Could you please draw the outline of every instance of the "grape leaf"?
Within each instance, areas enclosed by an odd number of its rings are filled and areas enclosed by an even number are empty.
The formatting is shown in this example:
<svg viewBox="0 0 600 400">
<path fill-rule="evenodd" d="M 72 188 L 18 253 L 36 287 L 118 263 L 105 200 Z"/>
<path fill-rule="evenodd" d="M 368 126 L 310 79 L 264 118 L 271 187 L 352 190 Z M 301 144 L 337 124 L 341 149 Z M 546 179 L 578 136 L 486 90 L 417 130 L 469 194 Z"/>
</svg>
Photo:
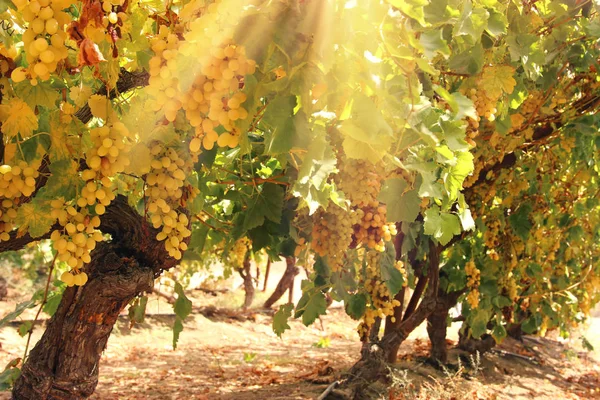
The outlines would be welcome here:
<svg viewBox="0 0 600 400">
<path fill-rule="evenodd" d="M 16 94 L 28 104 L 33 110 L 37 106 L 42 106 L 52 110 L 56 110 L 56 105 L 60 98 L 60 94 L 58 90 L 52 87 L 48 81 L 41 81 L 35 86 L 31 84 L 26 80 L 16 85 L 15 90 Z"/>
<path fill-rule="evenodd" d="M 191 313 L 192 309 L 192 303 L 186 296 L 180 283 L 176 282 L 175 285 L 175 293 L 178 295 L 173 307 L 176 317 L 173 327 L 173 348 L 176 349 L 180 334 L 183 330 L 183 320 Z"/>
<path fill-rule="evenodd" d="M 367 297 L 365 293 L 359 293 L 351 296 L 345 301 L 345 310 L 348 315 L 355 320 L 359 320 L 364 314 L 366 310 L 367 302 Z"/>
<path fill-rule="evenodd" d="M 424 226 L 424 233 L 432 236 L 439 241 L 442 245 L 446 245 L 456 235 L 461 234 L 461 228 L 460 221 L 457 215 L 444 212 L 440 212 L 439 207 L 434 206 L 425 211 Z"/>
<path fill-rule="evenodd" d="M 514 213 L 510 215 L 508 219 L 510 224 L 514 231 L 518 236 L 524 240 L 527 240 L 529 233 L 532 228 L 532 224 L 529 220 L 529 215 L 532 211 L 532 207 L 529 203 L 525 203 L 518 208 Z"/>
<path fill-rule="evenodd" d="M 280 306 L 279 310 L 274 314 L 273 319 L 273 325 L 272 323 L 274 334 L 275 332 L 279 338 L 286 330 L 291 329 L 288 323 L 289 318 L 291 318 L 294 307 L 293 303 L 288 303 Z"/>
<path fill-rule="evenodd" d="M 281 219 L 284 193 L 283 189 L 278 185 L 273 183 L 265 183 L 260 194 L 256 194 L 255 197 L 249 205 L 243 221 L 243 230 L 250 230 L 263 224 L 266 218 L 276 223 L 279 223 Z"/>
<path fill-rule="evenodd" d="M 385 181 L 383 185 L 379 196 L 379 200 L 387 205 L 387 220 L 393 222 L 413 222 L 419 214 L 420 210 L 420 201 L 416 189 L 406 190 L 409 186 L 405 180 L 398 178 L 393 178 Z"/>
<path fill-rule="evenodd" d="M 499 98 L 503 93 L 511 94 L 516 86 L 516 80 L 514 79 L 515 69 L 510 66 L 492 66 L 484 69 L 479 83 L 480 87 L 485 91 L 490 98 Z"/>
<path fill-rule="evenodd" d="M 0 328 L 12 321 L 23 313 L 27 309 L 35 307 L 37 303 L 37 298 L 36 300 L 35 295 L 33 298 L 27 301 L 19 303 L 15 306 L 15 310 L 11 312 L 5 316 L 0 320 Z"/>
<path fill-rule="evenodd" d="M 33 202 L 22 204 L 19 208 L 14 222 L 19 226 L 19 234 L 29 233 L 32 238 L 40 237 L 48 232 L 56 221 L 50 214 L 51 209 L 49 201 L 41 201 L 35 198 Z"/>
<path fill-rule="evenodd" d="M 321 315 L 327 314 L 326 313 L 327 306 L 325 297 L 319 288 L 312 288 L 304 292 L 296 308 L 295 318 L 302 317 L 302 321 L 305 326 L 309 326 Z"/>
<path fill-rule="evenodd" d="M 382 256 L 380 262 L 381 278 L 385 283 L 392 296 L 396 295 L 402 288 L 404 283 L 404 278 L 401 272 L 396 267 L 396 253 L 394 245 L 390 242 L 385 242 L 385 252 Z"/>
<path fill-rule="evenodd" d="M 0 120 L 2 123 L 2 132 L 7 135 L 7 140 L 20 134 L 23 138 L 30 137 L 34 130 L 38 129 L 38 119 L 33 110 L 27 103 L 16 97 L 13 97 L 5 104 L 0 105 Z"/>
<path fill-rule="evenodd" d="M 112 107 L 110 101 L 106 96 L 98 95 L 93 95 L 88 99 L 88 103 L 91 112 L 93 116 L 101 119 L 106 121 L 109 115 L 113 112 Z"/>
<path fill-rule="evenodd" d="M 78 171 L 78 164 L 71 159 L 63 159 L 63 160 L 52 162 L 49 167 L 51 174 L 46 184 L 39 191 L 36 198 L 40 199 L 51 200 L 61 197 L 67 200 L 73 199 L 77 196 L 79 188 L 83 187 L 84 183 L 79 176 Z"/>
</svg>

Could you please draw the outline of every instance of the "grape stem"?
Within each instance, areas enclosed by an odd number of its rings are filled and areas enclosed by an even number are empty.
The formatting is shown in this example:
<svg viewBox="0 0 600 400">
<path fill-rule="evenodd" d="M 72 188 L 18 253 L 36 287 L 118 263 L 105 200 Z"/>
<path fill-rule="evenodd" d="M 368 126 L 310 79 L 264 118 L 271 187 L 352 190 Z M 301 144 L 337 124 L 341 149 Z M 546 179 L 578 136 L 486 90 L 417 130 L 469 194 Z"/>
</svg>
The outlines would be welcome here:
<svg viewBox="0 0 600 400">
<path fill-rule="evenodd" d="M 22 358 L 22 365 L 25 364 L 31 339 L 34 328 L 37 321 L 41 313 L 43 308 L 47 301 L 50 283 L 52 278 L 52 274 L 54 269 L 58 253 L 56 253 L 53 258 L 49 267 L 48 278 L 45 286 L 44 295 L 42 301 L 40 305 L 30 328 L 28 331 L 28 337 L 27 339 L 23 357 Z"/>
</svg>

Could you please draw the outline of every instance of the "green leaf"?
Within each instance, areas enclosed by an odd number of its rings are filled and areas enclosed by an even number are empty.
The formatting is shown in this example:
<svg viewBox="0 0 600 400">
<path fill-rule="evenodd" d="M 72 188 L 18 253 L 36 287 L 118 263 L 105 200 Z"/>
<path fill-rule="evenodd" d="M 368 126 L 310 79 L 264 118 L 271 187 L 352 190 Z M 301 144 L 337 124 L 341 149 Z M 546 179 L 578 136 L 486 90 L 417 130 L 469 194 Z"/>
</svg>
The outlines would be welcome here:
<svg viewBox="0 0 600 400">
<path fill-rule="evenodd" d="M 408 183 L 404 180 L 400 178 L 393 178 L 385 181 L 383 185 L 379 196 L 379 200 L 387 205 L 387 219 L 391 222 L 413 222 L 419 214 L 420 210 L 420 200 L 418 196 L 417 190 L 413 189 L 408 190 Z"/>
<path fill-rule="evenodd" d="M 272 183 L 265 183 L 260 193 L 256 194 L 249 205 L 244 218 L 243 225 L 243 229 L 247 231 L 259 226 L 265 222 L 265 218 L 276 223 L 280 222 L 282 214 L 284 191 L 279 185 Z"/>
<path fill-rule="evenodd" d="M 429 4 L 429 0 L 388 0 L 388 2 L 408 16 L 414 19 L 418 22 L 423 26 L 428 25 L 424 18 L 424 6 Z"/>
<path fill-rule="evenodd" d="M 183 325 L 182 320 L 178 317 L 176 317 L 174 322 L 173 329 L 173 342 L 172 340 L 173 349 L 176 349 L 180 334 L 183 330 Z"/>
<path fill-rule="evenodd" d="M 327 314 L 326 313 L 327 306 L 325 297 L 319 288 L 311 288 L 305 292 L 299 301 L 296 309 L 295 318 L 302 317 L 302 321 L 305 326 L 309 326 L 321 315 Z"/>
<path fill-rule="evenodd" d="M 477 339 L 487 332 L 487 325 L 490 320 L 491 316 L 490 311 L 479 308 L 478 309 L 472 310 L 469 316 L 468 321 L 472 336 Z"/>
<path fill-rule="evenodd" d="M 366 294 L 362 292 L 351 296 L 345 301 L 345 310 L 348 315 L 355 320 L 359 320 L 364 314 L 366 310 L 367 302 L 367 298 Z"/>
<path fill-rule="evenodd" d="M 380 264 L 381 278 L 385 283 L 391 295 L 394 296 L 401 290 L 405 282 L 402 274 L 396 267 L 396 253 L 394 245 L 390 242 L 386 242 L 385 247 L 385 251 L 381 257 Z"/>
<path fill-rule="evenodd" d="M 49 294 L 46 302 L 43 307 L 43 311 L 51 317 L 55 314 L 62 299 L 63 289 L 58 291 L 54 291 Z"/>
<path fill-rule="evenodd" d="M 542 316 L 539 314 L 534 314 L 525 320 L 521 325 L 522 331 L 528 334 L 533 334 L 538 330 L 542 323 Z"/>
<path fill-rule="evenodd" d="M 500 324 L 499 324 L 494 327 L 494 328 L 491 333 L 492 336 L 496 342 L 497 343 L 501 343 L 507 336 L 507 332 L 504 326 Z"/>
<path fill-rule="evenodd" d="M 527 240 L 530 231 L 533 226 L 529 219 L 529 215 L 532 211 L 532 207 L 529 203 L 525 203 L 518 208 L 514 213 L 510 215 L 508 219 L 511 226 L 513 230 L 518 236 L 524 240 Z"/>
<path fill-rule="evenodd" d="M 30 331 L 32 327 L 33 324 L 32 321 L 24 321 L 18 328 L 18 332 L 21 337 L 23 337 L 27 335 Z"/>
<path fill-rule="evenodd" d="M 177 298 L 173 306 L 175 314 L 183 320 L 191 313 L 192 309 L 192 303 L 187 297 L 184 292 L 181 284 L 176 281 L 174 290 L 177 295 Z"/>
<path fill-rule="evenodd" d="M 508 21 L 505 14 L 492 9 L 488 9 L 490 14 L 488 19 L 487 28 L 488 32 L 494 36 L 505 35 L 507 32 Z"/>
<path fill-rule="evenodd" d="M 145 319 L 146 309 L 148 298 L 147 296 L 142 296 L 135 299 L 133 304 L 130 307 L 128 311 L 129 319 L 131 324 L 138 323 L 143 323 Z"/>
<path fill-rule="evenodd" d="M 427 58 L 432 58 L 439 53 L 445 56 L 450 56 L 450 50 L 447 43 L 442 37 L 443 31 L 440 29 L 435 29 L 427 31 L 421 33 L 420 42 L 423 48 L 424 53 Z"/>
<path fill-rule="evenodd" d="M 424 225 L 424 233 L 433 237 L 439 241 L 442 245 L 446 245 L 454 236 L 461 233 L 461 227 L 459 218 L 454 214 L 443 212 L 440 213 L 439 207 L 434 206 L 425 212 Z"/>
<path fill-rule="evenodd" d="M 60 98 L 60 95 L 58 90 L 51 87 L 50 81 L 39 81 L 37 85 L 33 86 L 27 79 L 26 81 L 21 82 L 15 86 L 15 91 L 18 97 L 22 99 L 33 109 L 37 106 L 42 106 L 55 111 L 58 107 L 56 105 Z"/>
<path fill-rule="evenodd" d="M 472 153 L 468 152 L 458 152 L 456 155 L 456 164 L 450 168 L 445 180 L 445 186 L 447 190 L 450 201 L 456 200 L 462 189 L 464 180 L 474 171 L 474 157 Z"/>
<path fill-rule="evenodd" d="M 265 137 L 265 154 L 275 155 L 288 152 L 294 146 L 295 128 L 295 122 L 294 109 L 297 105 L 296 100 L 296 96 L 279 96 L 270 102 L 261 120 L 261 124 L 265 124 L 269 128 Z"/>
<path fill-rule="evenodd" d="M 273 319 L 273 330 L 279 338 L 286 330 L 291 329 L 288 323 L 289 318 L 291 318 L 294 307 L 295 306 L 291 303 L 280 306 L 279 310 L 274 314 Z"/>
<path fill-rule="evenodd" d="M 4 370 L 0 375 L 0 391 L 5 391 L 11 389 L 15 382 L 21 375 L 21 370 L 15 367 L 11 367 Z"/>
<path fill-rule="evenodd" d="M 12 321 L 19 316 L 26 310 L 34 307 L 37 303 L 37 299 L 31 298 L 33 299 L 17 304 L 14 311 L 8 314 L 0 320 L 0 328 Z"/>
<path fill-rule="evenodd" d="M 183 330 L 183 320 L 191 313 L 192 309 L 192 303 L 186 296 L 180 283 L 176 282 L 175 285 L 175 293 L 178 295 L 173 307 L 176 317 L 173 328 L 173 348 L 176 349 L 180 334 Z"/>
</svg>

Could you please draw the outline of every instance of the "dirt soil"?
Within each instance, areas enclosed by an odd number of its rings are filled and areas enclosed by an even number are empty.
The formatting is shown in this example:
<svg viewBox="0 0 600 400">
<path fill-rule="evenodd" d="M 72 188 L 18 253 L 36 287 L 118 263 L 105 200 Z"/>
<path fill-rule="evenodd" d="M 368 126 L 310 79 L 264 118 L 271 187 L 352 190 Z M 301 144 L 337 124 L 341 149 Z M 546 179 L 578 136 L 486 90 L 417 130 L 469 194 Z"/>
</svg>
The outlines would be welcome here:
<svg viewBox="0 0 600 400">
<path fill-rule="evenodd" d="M 155 297 L 149 301 L 147 322 L 130 328 L 125 316 L 119 321 L 104 353 L 100 367 L 100 381 L 93 399 L 181 399 L 252 400 L 275 399 L 316 399 L 339 375 L 356 361 L 360 347 L 355 330 L 356 324 L 339 307 L 330 309 L 327 315 L 310 327 L 305 327 L 298 321 L 290 321 L 291 329 L 280 339 L 272 331 L 270 314 L 257 311 L 243 312 L 232 310 L 233 305 L 241 304 L 243 294 L 237 292 L 224 294 L 214 297 L 198 291 L 190 291 L 197 311 L 187 319 L 177 349 L 173 350 L 171 329 L 174 319 L 169 305 Z M 526 338 L 523 342 L 508 340 L 498 348 L 506 353 L 496 352 L 474 361 L 475 369 L 466 361 L 458 362 L 459 351 L 453 350 L 449 359 L 460 369 L 439 370 L 428 364 L 425 358 L 429 347 L 424 326 L 420 327 L 402 348 L 395 374 L 395 383 L 407 393 L 394 399 L 424 398 L 437 399 L 600 399 L 600 316 L 596 316 L 586 328 L 574 334 L 571 343 L 554 339 Z M 14 324 L 0 329 L 0 366 L 22 355 L 25 344 Z M 596 352 L 584 352 L 578 345 L 582 334 L 596 346 Z M 0 305 L 1 316 L 13 309 L 17 299 L 13 297 Z M 457 326 L 452 326 L 448 340 L 455 344 L 457 337 Z M 273 272 L 271 280 L 274 288 L 281 271 Z M 260 293 L 254 305 L 260 305 L 267 295 Z M 32 340 L 37 340 L 42 332 L 38 328 Z M 2 393 L 0 399 L 9 399 L 9 393 Z M 33 311 L 24 315 L 24 319 L 31 318 Z"/>
</svg>

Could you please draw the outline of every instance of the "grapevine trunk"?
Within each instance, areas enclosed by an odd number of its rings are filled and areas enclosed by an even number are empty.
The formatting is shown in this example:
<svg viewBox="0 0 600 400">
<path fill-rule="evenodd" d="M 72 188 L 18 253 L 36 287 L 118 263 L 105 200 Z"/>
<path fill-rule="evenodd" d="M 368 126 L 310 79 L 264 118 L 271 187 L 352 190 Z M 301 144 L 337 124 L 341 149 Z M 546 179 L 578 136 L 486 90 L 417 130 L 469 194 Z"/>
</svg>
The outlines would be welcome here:
<svg viewBox="0 0 600 400">
<path fill-rule="evenodd" d="M 100 245 L 86 269 L 90 278 L 87 284 L 80 287 L 74 286 L 66 290 L 57 311 L 50 321 L 41 339 L 31 352 L 13 389 L 13 400 L 64 399 L 85 399 L 93 393 L 98 382 L 99 366 L 100 358 L 115 323 L 122 309 L 139 293 L 151 290 L 153 285 L 153 270 L 138 264 L 134 259 L 120 256 L 115 252 L 113 244 L 108 243 Z"/>
<path fill-rule="evenodd" d="M 291 286 L 293 283 L 295 276 L 298 275 L 299 271 L 298 267 L 295 266 L 296 262 L 295 257 L 286 257 L 286 269 L 276 288 L 273 293 L 265 302 L 263 306 L 264 308 L 268 308 L 272 307 L 274 303 L 278 301 Z"/>
</svg>

